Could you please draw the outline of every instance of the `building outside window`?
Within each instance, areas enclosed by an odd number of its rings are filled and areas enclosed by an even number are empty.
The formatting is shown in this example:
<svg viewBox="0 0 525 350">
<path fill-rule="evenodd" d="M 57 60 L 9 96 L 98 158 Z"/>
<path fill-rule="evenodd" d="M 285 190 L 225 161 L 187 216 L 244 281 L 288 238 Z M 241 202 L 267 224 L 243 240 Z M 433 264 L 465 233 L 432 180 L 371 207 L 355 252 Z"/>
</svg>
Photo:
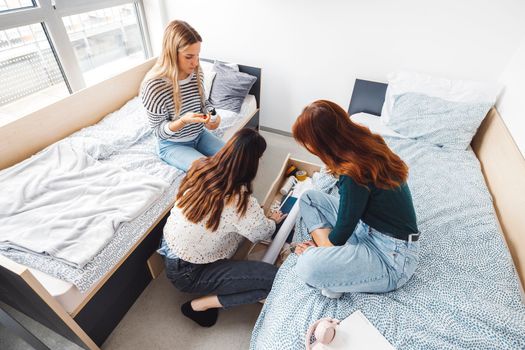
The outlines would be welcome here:
<svg viewBox="0 0 525 350">
<path fill-rule="evenodd" d="M 34 1 L 30 0 L 4 0 L 0 1 L 0 12 L 5 11 L 24 8 L 29 7 L 33 7 L 36 5 Z"/>
<path fill-rule="evenodd" d="M 87 11 L 75 11 L 74 4 L 81 1 L 63 1 L 64 6 L 57 10 L 50 0 L 43 0 L 36 2 L 28 0 L 0 0 L 0 127 L 58 100 L 78 90 L 106 79 L 140 63 L 150 56 L 144 33 L 145 23 L 141 23 L 140 7 L 137 1 L 111 6 L 116 0 L 97 0 L 89 5 L 98 7 Z M 42 21 L 29 24 L 23 23 L 25 16 L 21 16 L 22 12 L 32 14 Z M 71 9 L 66 8 L 72 2 Z M 46 8 L 52 11 L 42 11 Z"/>
<path fill-rule="evenodd" d="M 122 71 L 143 61 L 147 57 L 137 19 L 136 8 L 131 4 L 125 5 L 88 12 L 63 18 L 67 32 L 87 84 L 88 85 L 101 81 L 114 74 Z"/>
<path fill-rule="evenodd" d="M 58 63 L 41 23 L 0 31 L 0 75 L 1 79 L 0 90 L 0 126 L 7 123 L 68 95 L 69 91 Z"/>
</svg>

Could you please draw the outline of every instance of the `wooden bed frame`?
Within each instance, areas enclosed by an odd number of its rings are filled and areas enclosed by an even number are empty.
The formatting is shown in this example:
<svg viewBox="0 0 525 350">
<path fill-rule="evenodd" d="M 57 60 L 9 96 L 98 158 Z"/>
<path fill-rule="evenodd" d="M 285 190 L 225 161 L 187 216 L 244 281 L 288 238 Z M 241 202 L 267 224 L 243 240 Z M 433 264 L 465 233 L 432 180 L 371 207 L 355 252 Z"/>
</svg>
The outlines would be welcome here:
<svg viewBox="0 0 525 350">
<path fill-rule="evenodd" d="M 171 209 L 170 205 L 150 228 L 137 242 L 112 270 L 108 272 L 86 296 L 82 303 L 70 314 L 50 294 L 35 277 L 28 268 L 0 255 L 0 300 L 82 347 L 88 349 L 97 349 L 109 335 L 155 275 L 148 261 L 158 248 L 164 224 Z M 140 65 L 112 78 L 78 92 L 58 102 L 33 113 L 12 123 L 0 128 L 0 170 L 9 167 L 27 158 L 51 144 L 66 137 L 79 129 L 95 124 L 108 114 L 120 108 L 138 93 L 140 84 L 145 74 L 153 65 L 156 59 L 153 58 Z M 246 117 L 238 128 L 245 126 L 259 129 L 259 119 L 261 68 L 239 65 L 239 70 L 259 78 L 250 91 L 256 98 L 258 109 L 251 115 Z M 236 130 L 228 130 L 223 139 L 229 139 Z"/>
<path fill-rule="evenodd" d="M 496 109 L 492 108 L 478 130 L 471 145 L 480 163 L 485 180 L 493 199 L 493 203 L 500 227 L 512 257 L 518 276 L 521 292 L 522 300 L 525 304 L 525 293 L 524 289 L 525 283 L 525 159 Z"/>
</svg>

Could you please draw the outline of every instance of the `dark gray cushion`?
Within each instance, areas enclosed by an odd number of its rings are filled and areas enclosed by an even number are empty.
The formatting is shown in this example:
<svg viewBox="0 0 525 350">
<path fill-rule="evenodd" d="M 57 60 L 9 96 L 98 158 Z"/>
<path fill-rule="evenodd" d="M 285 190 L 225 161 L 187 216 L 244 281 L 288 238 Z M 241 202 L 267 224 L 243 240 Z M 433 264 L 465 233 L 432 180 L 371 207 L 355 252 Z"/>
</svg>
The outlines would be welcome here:
<svg viewBox="0 0 525 350">
<path fill-rule="evenodd" d="M 212 87 L 209 99 L 209 102 L 216 108 L 229 110 L 238 113 L 240 110 L 244 99 L 257 79 L 257 77 L 244 73 L 236 71 L 235 69 L 219 62 L 214 62 L 214 70 L 216 74 Z"/>
<path fill-rule="evenodd" d="M 388 84 L 371 81 L 356 79 L 349 107 L 348 112 L 351 115 L 362 112 L 375 115 L 380 116 L 384 101 L 387 87 Z"/>
</svg>

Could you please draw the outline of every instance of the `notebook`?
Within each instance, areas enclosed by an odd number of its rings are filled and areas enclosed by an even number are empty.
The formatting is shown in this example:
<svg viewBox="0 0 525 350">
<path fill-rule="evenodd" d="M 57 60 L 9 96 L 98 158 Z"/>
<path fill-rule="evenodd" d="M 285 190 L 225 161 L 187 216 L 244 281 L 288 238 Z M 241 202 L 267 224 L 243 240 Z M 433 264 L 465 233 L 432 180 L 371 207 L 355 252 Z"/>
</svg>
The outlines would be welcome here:
<svg viewBox="0 0 525 350">
<path fill-rule="evenodd" d="M 333 350 L 388 350 L 396 350 L 386 339 L 369 321 L 360 310 L 357 310 L 339 324 L 336 329 L 336 333 L 334 338 L 330 344 L 325 345 L 320 349 Z"/>
</svg>

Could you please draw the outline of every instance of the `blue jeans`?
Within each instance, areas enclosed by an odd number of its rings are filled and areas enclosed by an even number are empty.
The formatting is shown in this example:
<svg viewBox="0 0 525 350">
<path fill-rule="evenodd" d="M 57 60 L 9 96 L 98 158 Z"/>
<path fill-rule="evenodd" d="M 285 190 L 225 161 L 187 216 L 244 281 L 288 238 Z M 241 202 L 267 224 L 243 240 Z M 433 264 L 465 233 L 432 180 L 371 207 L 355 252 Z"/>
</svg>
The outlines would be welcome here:
<svg viewBox="0 0 525 350">
<path fill-rule="evenodd" d="M 299 257 L 295 268 L 299 277 L 310 286 L 332 292 L 352 292 L 381 293 L 391 291 L 401 287 L 410 279 L 416 269 L 419 259 L 419 241 L 409 242 L 391 237 L 380 232 L 359 221 L 353 233 L 345 245 L 330 247 L 315 247 L 309 248 Z M 300 213 L 304 221 L 309 233 L 318 228 L 333 228 L 336 224 L 339 199 L 324 193 L 313 190 L 308 190 L 300 198 Z"/>
<path fill-rule="evenodd" d="M 216 294 L 223 308 L 229 308 L 235 306 L 254 303 L 267 297 L 271 289 L 278 268 L 271 264 L 259 261 L 252 261 L 246 260 L 242 261 L 225 259 L 206 264 L 194 264 L 178 258 L 175 259 L 165 258 L 166 272 L 168 278 L 176 288 L 183 292 L 207 295 Z"/>
<path fill-rule="evenodd" d="M 167 140 L 159 140 L 158 151 L 160 158 L 167 163 L 185 172 L 189 169 L 193 161 L 205 156 L 212 156 L 218 152 L 224 145 L 224 141 L 218 138 L 206 130 L 203 130 L 197 138 L 191 141 L 185 142 L 175 142 Z"/>
</svg>

